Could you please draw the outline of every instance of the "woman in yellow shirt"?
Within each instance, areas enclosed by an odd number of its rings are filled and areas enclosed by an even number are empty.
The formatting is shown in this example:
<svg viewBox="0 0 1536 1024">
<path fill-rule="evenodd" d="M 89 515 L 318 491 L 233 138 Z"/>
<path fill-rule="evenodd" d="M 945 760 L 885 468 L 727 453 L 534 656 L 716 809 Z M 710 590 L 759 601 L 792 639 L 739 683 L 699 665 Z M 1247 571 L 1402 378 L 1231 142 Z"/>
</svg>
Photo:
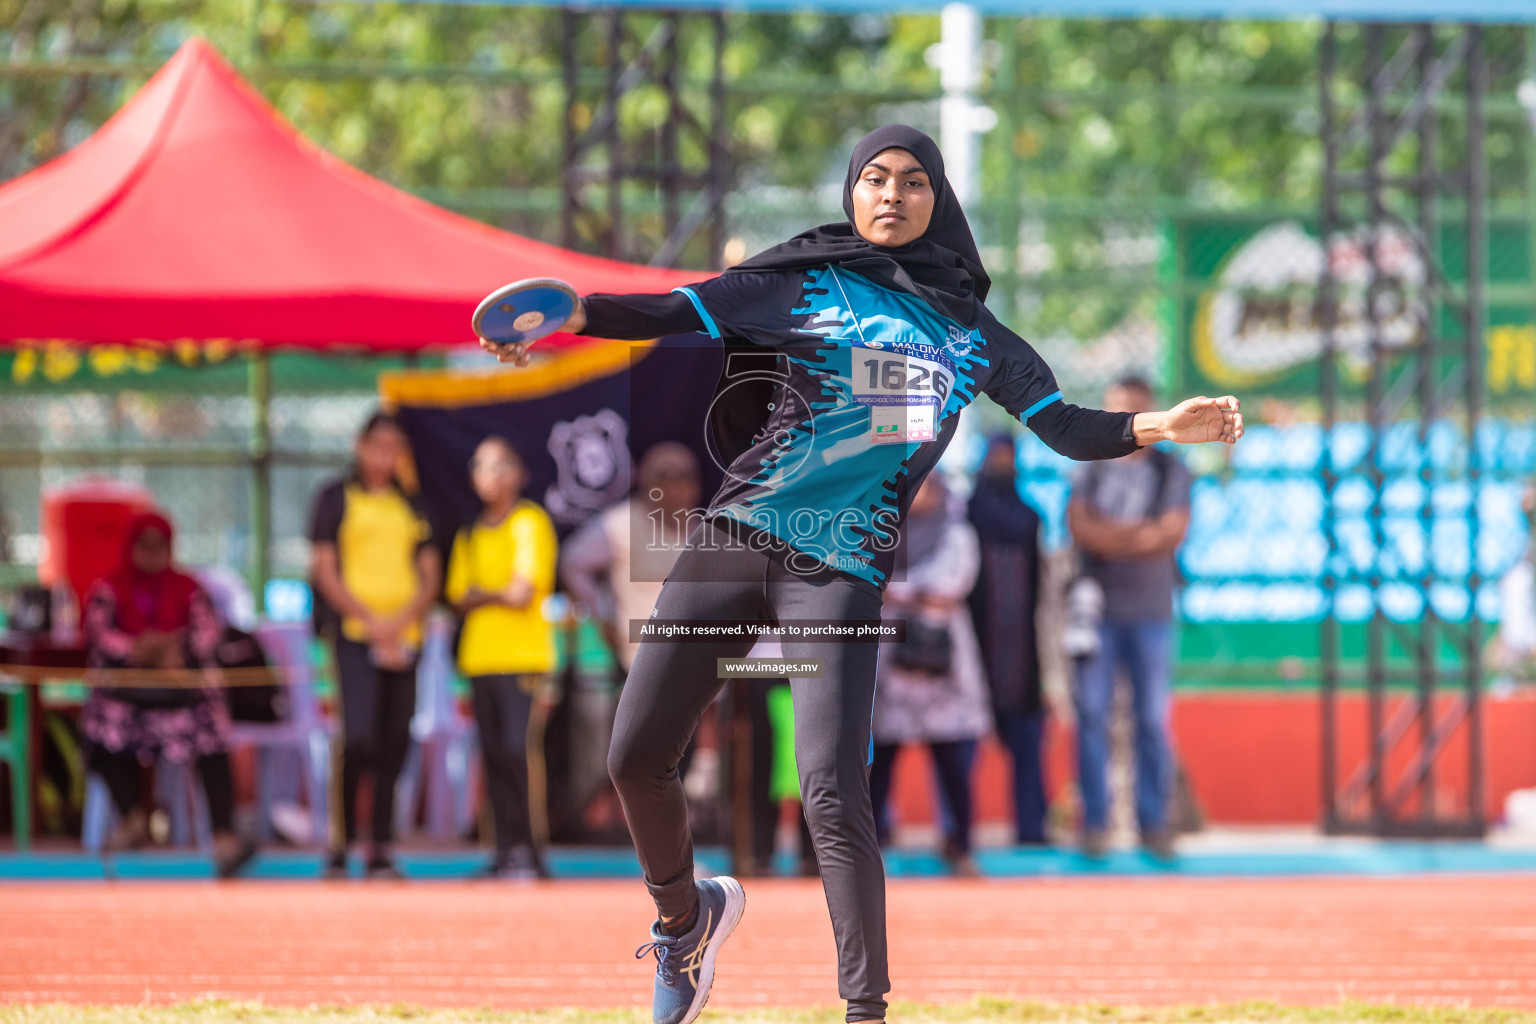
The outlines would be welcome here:
<svg viewBox="0 0 1536 1024">
<path fill-rule="evenodd" d="M 494 877 L 530 872 L 545 878 L 547 873 L 533 841 L 529 809 L 527 736 L 533 697 L 556 664 L 555 631 L 544 615 L 542 606 L 554 587 L 557 547 L 556 532 L 544 509 L 521 496 L 527 475 L 520 456 L 507 440 L 493 435 L 480 443 L 471 462 L 472 483 L 485 508 L 475 522 L 458 533 L 451 552 L 446 596 L 464 619 L 458 654 L 459 669 L 470 681 L 489 798 L 494 821 L 496 854 L 486 873 Z"/>
<path fill-rule="evenodd" d="M 408 441 L 399 423 L 387 413 L 377 413 L 365 424 L 357 439 L 353 474 L 324 488 L 317 497 L 311 529 L 311 572 L 317 607 L 332 621 L 324 625 L 333 629 L 342 732 L 340 776 L 342 825 L 334 830 L 326 877 L 347 877 L 347 850 L 356 840 L 356 801 L 362 774 L 373 774 L 372 823 L 367 871 L 370 878 L 400 878 L 389 851 L 393 836 L 394 789 L 409 751 L 411 721 L 416 703 L 416 665 L 423 617 L 435 600 L 441 578 L 440 556 L 430 545 L 430 527 L 396 482 L 395 471 L 408 452 Z"/>
</svg>

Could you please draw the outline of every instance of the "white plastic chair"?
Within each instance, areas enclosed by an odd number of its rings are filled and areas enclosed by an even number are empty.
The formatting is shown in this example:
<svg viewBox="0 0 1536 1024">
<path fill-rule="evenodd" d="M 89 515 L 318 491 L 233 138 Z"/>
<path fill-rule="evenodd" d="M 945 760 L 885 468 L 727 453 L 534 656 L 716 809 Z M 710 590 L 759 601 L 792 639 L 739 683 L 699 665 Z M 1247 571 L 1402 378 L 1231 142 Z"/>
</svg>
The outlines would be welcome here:
<svg viewBox="0 0 1536 1024">
<path fill-rule="evenodd" d="M 205 851 L 212 850 L 212 827 L 205 794 L 194 766 L 159 762 L 155 768 L 155 800 L 168 813 L 170 826 L 169 842 L 175 846 L 195 846 Z M 99 853 L 120 819 L 105 781 L 98 774 L 90 773 L 86 780 L 82 819 L 82 846 L 87 852 Z"/>
<path fill-rule="evenodd" d="M 414 830 L 416 809 L 425 794 L 425 833 L 437 840 L 451 843 L 462 839 L 472 828 L 475 812 L 473 793 L 478 765 L 477 738 L 473 721 L 462 714 L 453 695 L 452 621 L 446 615 L 436 614 L 428 619 L 418 668 L 416 708 L 411 725 L 412 746 L 396 787 L 396 832 L 403 835 Z"/>
<path fill-rule="evenodd" d="M 327 801 L 331 767 L 330 728 L 321 714 L 310 656 L 312 634 L 308 622 L 262 622 L 253 633 L 272 667 L 282 675 L 288 704 L 288 718 L 275 723 L 235 722 L 231 735 L 231 746 L 255 746 L 258 751 L 258 778 L 257 787 L 259 839 L 272 839 L 271 811 L 282 782 L 283 754 L 297 761 L 311 816 L 313 845 L 324 845 L 327 838 Z"/>
</svg>

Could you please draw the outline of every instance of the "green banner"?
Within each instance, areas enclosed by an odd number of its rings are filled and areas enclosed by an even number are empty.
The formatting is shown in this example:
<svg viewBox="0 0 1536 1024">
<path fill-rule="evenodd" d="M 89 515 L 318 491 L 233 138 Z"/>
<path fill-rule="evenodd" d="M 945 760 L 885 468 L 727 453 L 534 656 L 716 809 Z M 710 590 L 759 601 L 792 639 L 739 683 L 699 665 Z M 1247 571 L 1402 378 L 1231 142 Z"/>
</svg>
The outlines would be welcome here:
<svg viewBox="0 0 1536 1024">
<path fill-rule="evenodd" d="M 1368 240 L 1360 232 L 1340 233 L 1324 243 L 1312 225 L 1290 219 L 1261 225 L 1225 220 L 1180 222 L 1175 235 L 1184 286 L 1174 345 L 1184 391 L 1316 398 L 1320 394 L 1321 312 L 1316 285 L 1328 260 L 1338 280 L 1336 332 L 1341 395 L 1362 395 L 1369 378 L 1371 333 L 1368 315 L 1370 293 Z M 1409 235 L 1399 227 L 1386 227 L 1376 242 L 1382 273 L 1375 300 L 1389 383 L 1417 360 L 1405 359 L 1425 343 L 1427 324 L 1438 324 L 1440 338 L 1462 337 L 1457 308 L 1449 303 L 1433 304 L 1432 273 L 1443 273 L 1457 297 L 1465 293 L 1466 253 L 1461 225 L 1447 224 L 1442 232 L 1437 271 L 1430 270 Z M 1485 387 L 1492 401 L 1536 398 L 1536 283 L 1532 276 L 1532 229 L 1530 223 L 1506 221 L 1489 225 L 1488 322 L 1481 344 Z M 1466 359 L 1460 342 L 1441 342 L 1440 378 L 1458 371 Z"/>
</svg>

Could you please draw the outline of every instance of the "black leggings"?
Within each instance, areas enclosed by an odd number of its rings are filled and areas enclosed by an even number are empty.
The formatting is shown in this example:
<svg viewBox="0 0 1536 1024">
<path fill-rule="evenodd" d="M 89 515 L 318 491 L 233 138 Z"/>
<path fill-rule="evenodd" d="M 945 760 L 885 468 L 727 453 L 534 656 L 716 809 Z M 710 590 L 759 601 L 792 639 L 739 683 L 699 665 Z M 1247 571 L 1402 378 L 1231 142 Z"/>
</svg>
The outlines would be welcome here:
<svg viewBox="0 0 1536 1024">
<path fill-rule="evenodd" d="M 139 785 L 140 763 L 132 750 L 114 753 L 98 747 L 90 752 L 90 770 L 102 778 L 120 815 L 127 816 L 139 802 Z M 200 756 L 196 764 L 206 797 L 211 827 L 216 833 L 232 831 L 233 799 L 232 774 L 227 754 L 219 753 Z"/>
<path fill-rule="evenodd" d="M 416 666 L 402 671 L 387 671 L 371 663 L 368 645 L 341 638 L 334 645 L 342 723 L 341 764 L 340 838 L 347 847 L 357 840 L 356 810 L 357 796 L 363 774 L 371 772 L 373 780 L 371 840 L 376 847 L 386 847 L 393 839 L 394 790 L 410 749 L 410 726 L 416 703 Z M 333 828 L 332 846 L 342 849 Z"/>
<path fill-rule="evenodd" d="M 783 638 L 785 658 L 821 660 L 823 677 L 792 679 L 797 758 L 804 808 L 815 845 L 837 946 L 840 995 L 848 1001 L 848 1020 L 884 1018 L 888 985 L 884 875 L 870 800 L 868 775 L 877 642 L 806 641 Z M 664 917 L 685 915 L 694 905 L 693 846 L 677 764 L 701 716 L 722 685 L 715 659 L 744 657 L 755 643 L 751 636 L 706 642 L 642 642 L 618 704 L 608 767 L 623 804 L 649 890 Z M 804 574 L 792 571 L 787 552 L 742 549 L 718 522 L 697 527 L 662 590 L 654 615 L 660 619 L 757 621 L 806 620 L 879 620 L 882 596 L 875 586 L 826 568 Z"/>
<path fill-rule="evenodd" d="M 524 686 L 524 682 L 533 683 L 537 677 L 514 674 L 497 674 L 471 677 L 471 685 L 477 730 L 485 767 L 485 785 L 494 821 L 495 845 L 499 855 L 504 855 L 517 846 L 532 847 L 529 801 L 528 749 L 527 738 L 533 696 Z"/>
</svg>

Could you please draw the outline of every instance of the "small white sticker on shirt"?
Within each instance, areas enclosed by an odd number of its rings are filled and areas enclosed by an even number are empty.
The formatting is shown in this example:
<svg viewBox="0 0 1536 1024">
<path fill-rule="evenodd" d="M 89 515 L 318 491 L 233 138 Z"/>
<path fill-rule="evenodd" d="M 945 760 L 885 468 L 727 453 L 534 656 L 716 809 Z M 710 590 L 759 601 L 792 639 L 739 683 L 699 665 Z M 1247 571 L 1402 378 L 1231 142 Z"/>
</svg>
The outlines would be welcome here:
<svg viewBox="0 0 1536 1024">
<path fill-rule="evenodd" d="M 917 405 L 878 405 L 870 407 L 871 421 L 869 440 L 871 444 L 927 442 L 935 438 L 935 407 L 927 404 Z"/>
</svg>

